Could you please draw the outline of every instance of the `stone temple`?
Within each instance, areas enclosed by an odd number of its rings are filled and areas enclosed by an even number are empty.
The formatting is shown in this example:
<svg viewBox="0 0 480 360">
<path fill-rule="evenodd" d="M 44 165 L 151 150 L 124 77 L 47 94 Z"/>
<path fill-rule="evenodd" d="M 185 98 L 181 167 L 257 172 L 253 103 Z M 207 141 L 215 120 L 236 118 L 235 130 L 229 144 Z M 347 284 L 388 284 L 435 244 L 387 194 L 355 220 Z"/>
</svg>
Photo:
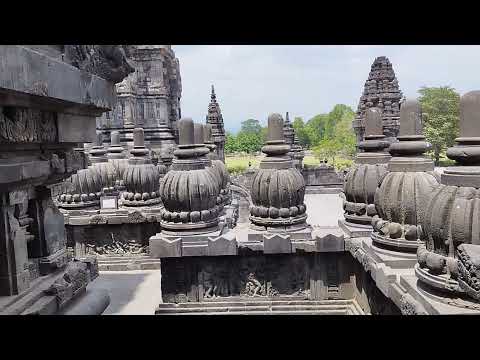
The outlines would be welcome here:
<svg viewBox="0 0 480 360">
<path fill-rule="evenodd" d="M 423 134 L 423 111 L 417 99 L 402 99 L 390 62 L 384 57 L 376 58 L 357 115 L 359 150 L 354 164 L 343 179 L 325 164 L 311 169 L 303 163 L 305 152 L 299 144 L 288 114 L 267 114 L 268 131 L 259 167 L 239 176 L 230 176 L 225 165 L 225 133 L 223 119 L 213 86 L 204 123 L 180 114 L 180 66 L 170 45 L 0 45 L 0 169 L 0 315 L 93 314 L 121 313 L 132 301 L 142 305 L 142 313 L 154 315 L 199 314 L 327 314 L 345 315 L 480 314 L 480 202 L 480 90 L 463 93 L 460 102 L 460 136 L 446 154 L 458 164 L 439 173 L 425 153 L 431 148 Z M 156 274 L 156 280 L 133 285 L 127 276 L 144 278 Z M 137 286 L 135 299 L 125 300 L 125 291 Z"/>
<path fill-rule="evenodd" d="M 398 134 L 399 128 L 399 116 L 400 106 L 403 96 L 391 62 L 384 55 L 376 58 L 372 65 L 367 81 L 365 83 L 363 92 L 359 102 L 355 120 L 354 119 L 353 127 L 357 137 L 357 144 L 364 140 L 365 132 L 365 117 L 368 109 L 374 107 L 379 108 L 382 113 L 383 131 L 387 141 L 393 142 Z"/>
</svg>

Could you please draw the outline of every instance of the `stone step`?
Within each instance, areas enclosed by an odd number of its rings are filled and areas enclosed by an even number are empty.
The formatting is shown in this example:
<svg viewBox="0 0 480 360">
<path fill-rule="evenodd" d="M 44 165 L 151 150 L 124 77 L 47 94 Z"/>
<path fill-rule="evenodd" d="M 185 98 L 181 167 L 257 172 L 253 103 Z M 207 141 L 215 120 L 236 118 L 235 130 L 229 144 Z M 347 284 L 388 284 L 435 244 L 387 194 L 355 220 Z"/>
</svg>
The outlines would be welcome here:
<svg viewBox="0 0 480 360">
<path fill-rule="evenodd" d="M 317 310 L 344 310 L 347 306 L 337 305 L 322 305 L 318 306 L 306 305 L 282 306 L 272 306 L 265 305 L 261 306 L 236 306 L 214 307 L 205 307 L 201 306 L 193 307 L 164 308 L 158 308 L 158 311 L 165 312 L 165 313 L 174 312 L 180 313 L 187 312 L 207 312 L 214 311 L 218 312 L 223 311 L 229 312 L 240 311 L 285 311 L 308 310 L 314 311 Z"/>
<path fill-rule="evenodd" d="M 159 308 L 188 308 L 197 307 L 201 304 L 202 307 L 211 307 L 232 306 L 230 307 L 239 306 L 303 306 L 307 305 L 312 306 L 322 306 L 329 305 L 344 306 L 348 306 L 352 304 L 352 300 L 317 300 L 319 301 L 311 300 L 276 300 L 263 301 L 247 300 L 245 301 L 204 301 L 200 303 L 192 302 L 190 303 L 182 303 L 178 304 L 170 303 L 163 303 L 159 304 Z"/>
<path fill-rule="evenodd" d="M 158 259 L 150 258 L 149 256 L 133 257 L 120 257 L 122 256 L 115 257 L 97 257 L 99 269 L 99 271 L 115 271 L 138 270 L 155 270 L 160 269 L 160 260 Z"/>
<path fill-rule="evenodd" d="M 320 312 L 303 311 L 293 312 L 274 312 L 276 313 L 261 311 L 231 312 L 227 313 L 223 312 L 196 313 L 192 313 L 184 314 L 183 315 L 204 315 L 202 316 L 209 315 L 207 316 L 214 315 L 352 315 L 345 311 L 330 311 L 326 310 L 328 311 Z M 177 313 L 165 314 L 156 314 L 159 315 L 166 315 L 171 316 L 182 315 Z"/>
<path fill-rule="evenodd" d="M 325 314 L 348 315 L 360 315 L 365 314 L 355 300 L 334 300 L 312 301 L 307 300 L 299 301 L 276 301 L 271 299 L 268 301 L 226 301 L 191 303 L 169 304 L 159 304 L 155 313 L 159 315 L 182 314 L 203 314 L 207 315 L 216 314 L 267 314 L 271 315 L 282 314 Z"/>
</svg>

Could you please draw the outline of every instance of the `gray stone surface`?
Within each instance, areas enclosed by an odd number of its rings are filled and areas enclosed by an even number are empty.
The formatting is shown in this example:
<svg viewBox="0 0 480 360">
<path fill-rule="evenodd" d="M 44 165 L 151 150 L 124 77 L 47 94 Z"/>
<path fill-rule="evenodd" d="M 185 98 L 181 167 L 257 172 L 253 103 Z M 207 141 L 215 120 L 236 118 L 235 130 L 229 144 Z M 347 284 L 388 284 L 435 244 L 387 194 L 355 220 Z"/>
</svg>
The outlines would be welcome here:
<svg viewBox="0 0 480 360">
<path fill-rule="evenodd" d="M 101 130 L 104 136 L 104 142 L 108 143 L 110 139 L 110 132 L 116 130 L 120 132 L 121 143 L 130 147 L 132 143 L 132 128 L 141 126 L 145 131 L 145 139 L 158 156 L 169 162 L 173 156 L 172 152 L 178 137 L 177 123 L 180 117 L 180 101 L 182 89 L 179 62 L 170 45 L 127 45 L 128 50 L 127 55 L 128 60 L 136 70 L 116 86 L 118 101 L 115 108 L 97 119 L 97 129 Z"/>
<path fill-rule="evenodd" d="M 88 284 L 95 276 L 91 262 L 68 261 L 63 217 L 52 200 L 51 186 L 67 178 L 87 165 L 85 154 L 75 148 L 78 142 L 90 141 L 95 117 L 111 108 L 115 101 L 113 83 L 104 79 L 112 80 L 106 73 L 116 71 L 114 62 L 126 60 L 116 45 L 94 47 L 93 52 L 86 55 L 96 57 L 95 66 L 88 71 L 81 70 L 63 61 L 62 52 L 70 50 L 70 46 L 48 45 L 34 47 L 0 45 L 0 94 L 0 150 L 2 157 L 0 164 L 0 173 L 7 174 L 0 177 L 0 302 L 5 303 L 0 312 L 14 314 L 54 314 L 83 293 Z M 117 77 L 123 78 L 126 74 L 117 73 Z"/>
<path fill-rule="evenodd" d="M 158 304 L 161 303 L 161 277 L 160 270 L 137 270 L 133 271 L 117 271 L 101 272 L 100 275 L 88 288 L 92 291 L 97 289 L 107 290 L 111 299 L 109 306 L 105 310 L 103 315 L 153 315 Z"/>
</svg>

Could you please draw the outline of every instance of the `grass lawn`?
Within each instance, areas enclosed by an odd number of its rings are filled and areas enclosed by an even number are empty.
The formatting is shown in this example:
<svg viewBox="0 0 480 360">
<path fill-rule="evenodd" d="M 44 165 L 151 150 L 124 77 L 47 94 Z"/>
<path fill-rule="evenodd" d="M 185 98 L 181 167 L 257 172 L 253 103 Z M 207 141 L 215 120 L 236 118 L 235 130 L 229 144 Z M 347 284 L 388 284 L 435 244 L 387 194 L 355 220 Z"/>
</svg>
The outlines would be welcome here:
<svg viewBox="0 0 480 360">
<path fill-rule="evenodd" d="M 260 162 L 264 155 L 257 156 L 251 155 L 236 155 L 234 156 L 226 156 L 225 160 L 226 166 L 228 170 L 231 174 L 245 171 L 248 167 L 250 161 L 252 168 L 258 168 Z M 304 164 L 313 166 L 314 165 L 319 165 L 320 163 L 318 159 L 313 156 L 305 156 L 304 160 Z"/>
</svg>

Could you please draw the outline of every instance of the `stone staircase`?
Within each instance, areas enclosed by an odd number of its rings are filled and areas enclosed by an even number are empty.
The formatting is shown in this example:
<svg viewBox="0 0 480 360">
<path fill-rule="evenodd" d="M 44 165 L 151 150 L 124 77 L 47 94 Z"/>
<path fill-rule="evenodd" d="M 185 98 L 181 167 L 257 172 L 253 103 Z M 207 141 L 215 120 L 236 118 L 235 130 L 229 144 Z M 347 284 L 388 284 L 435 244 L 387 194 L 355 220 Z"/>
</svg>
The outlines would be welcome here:
<svg viewBox="0 0 480 360">
<path fill-rule="evenodd" d="M 364 315 L 364 312 L 355 300 L 307 300 L 302 298 L 294 299 L 285 297 L 273 298 L 258 298 L 230 297 L 228 298 L 219 298 L 196 303 L 192 302 L 175 304 L 171 303 L 163 303 L 158 306 L 155 313 L 157 315 Z"/>
</svg>

